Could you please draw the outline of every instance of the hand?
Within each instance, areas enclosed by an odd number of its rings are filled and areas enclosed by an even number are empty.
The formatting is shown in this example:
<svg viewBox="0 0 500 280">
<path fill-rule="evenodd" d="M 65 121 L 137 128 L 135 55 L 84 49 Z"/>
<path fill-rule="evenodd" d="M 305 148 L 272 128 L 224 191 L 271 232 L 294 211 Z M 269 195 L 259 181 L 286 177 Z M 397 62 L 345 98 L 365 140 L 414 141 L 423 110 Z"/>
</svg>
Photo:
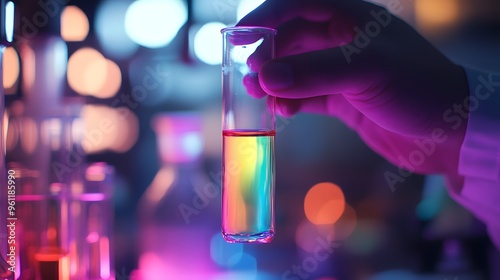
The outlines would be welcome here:
<svg viewBox="0 0 500 280">
<path fill-rule="evenodd" d="M 239 22 L 237 26 L 265 26 L 277 29 L 276 46 L 277 59 L 261 63 L 255 67 L 259 68 L 258 77 L 248 88 L 254 96 L 272 95 L 276 97 L 278 114 L 290 116 L 298 112 L 320 113 L 337 117 L 357 132 L 370 147 L 394 164 L 419 173 L 444 173 L 456 185 L 461 185 L 461 178 L 457 173 L 458 159 L 466 128 L 466 120 L 457 126 L 447 115 L 458 104 L 463 104 L 468 94 L 468 89 L 465 74 L 462 68 L 454 64 L 407 24 L 381 7 L 358 0 L 268 0 Z M 462 108 L 466 117 L 467 108 Z"/>
</svg>

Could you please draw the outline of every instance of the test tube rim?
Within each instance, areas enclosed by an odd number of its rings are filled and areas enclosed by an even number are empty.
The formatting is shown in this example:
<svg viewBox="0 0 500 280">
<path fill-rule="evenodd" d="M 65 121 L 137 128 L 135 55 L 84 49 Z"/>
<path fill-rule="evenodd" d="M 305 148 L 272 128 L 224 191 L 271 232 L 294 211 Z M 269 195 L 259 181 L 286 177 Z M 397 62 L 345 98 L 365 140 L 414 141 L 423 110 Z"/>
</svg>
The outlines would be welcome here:
<svg viewBox="0 0 500 280">
<path fill-rule="evenodd" d="M 266 34 L 270 34 L 277 35 L 277 30 L 273 28 L 266 27 L 260 26 L 235 26 L 233 27 L 228 27 L 221 29 L 221 33 L 223 34 L 230 33 L 231 36 L 235 33 L 240 34 L 257 34 L 261 33 Z"/>
</svg>

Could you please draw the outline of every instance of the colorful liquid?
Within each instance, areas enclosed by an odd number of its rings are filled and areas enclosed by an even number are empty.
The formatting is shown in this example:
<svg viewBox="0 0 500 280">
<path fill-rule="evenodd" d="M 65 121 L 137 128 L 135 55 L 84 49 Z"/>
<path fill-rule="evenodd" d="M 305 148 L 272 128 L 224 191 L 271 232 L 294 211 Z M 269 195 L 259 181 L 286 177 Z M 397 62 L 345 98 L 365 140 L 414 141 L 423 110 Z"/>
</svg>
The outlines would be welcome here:
<svg viewBox="0 0 500 280">
<path fill-rule="evenodd" d="M 274 155 L 274 141 L 275 131 L 223 130 L 223 175 L 222 198 L 222 232 L 225 239 L 229 242 L 249 242 L 266 243 L 271 241 L 274 235 L 274 187 L 275 181 L 274 176 L 275 172 Z"/>
</svg>

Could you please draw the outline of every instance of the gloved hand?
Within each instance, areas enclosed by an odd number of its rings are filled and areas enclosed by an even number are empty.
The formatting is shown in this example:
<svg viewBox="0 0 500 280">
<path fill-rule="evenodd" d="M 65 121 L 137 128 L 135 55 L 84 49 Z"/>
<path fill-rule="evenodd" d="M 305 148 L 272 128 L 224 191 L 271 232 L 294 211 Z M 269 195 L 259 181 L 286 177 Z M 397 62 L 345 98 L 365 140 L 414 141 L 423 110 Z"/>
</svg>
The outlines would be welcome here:
<svg viewBox="0 0 500 280">
<path fill-rule="evenodd" d="M 277 112 L 286 117 L 299 112 L 318 113 L 337 117 L 357 132 L 370 147 L 395 165 L 420 173 L 439 173 L 447 175 L 449 182 L 455 186 L 460 186 L 462 180 L 457 171 L 459 153 L 466 129 L 468 86 L 463 68 L 454 64 L 410 26 L 383 8 L 373 4 L 357 0 L 268 0 L 240 21 L 237 26 L 262 26 L 275 28 L 279 31 L 276 40 L 276 59 L 269 61 L 260 61 L 257 54 L 249 62 L 258 72 L 258 77 L 244 80 L 250 92 L 254 97 L 276 96 Z M 464 118 L 459 123 L 457 117 Z"/>
</svg>

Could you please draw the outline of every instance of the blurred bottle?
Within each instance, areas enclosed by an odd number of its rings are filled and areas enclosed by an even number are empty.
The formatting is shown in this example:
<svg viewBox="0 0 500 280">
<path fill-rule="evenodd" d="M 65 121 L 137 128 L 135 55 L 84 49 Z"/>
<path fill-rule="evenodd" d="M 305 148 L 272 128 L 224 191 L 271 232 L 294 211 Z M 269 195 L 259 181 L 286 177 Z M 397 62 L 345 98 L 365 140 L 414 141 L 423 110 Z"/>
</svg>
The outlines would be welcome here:
<svg viewBox="0 0 500 280">
<path fill-rule="evenodd" d="M 139 247 L 140 255 L 138 277 L 145 280 L 164 279 L 201 279 L 194 275 L 204 275 L 203 271 L 209 270 L 211 266 L 209 247 L 211 234 L 219 226 L 220 193 L 217 185 L 211 182 L 203 169 L 201 158 L 203 148 L 201 120 L 200 116 L 195 113 L 184 112 L 157 115 L 153 120 L 152 125 L 157 137 L 157 145 L 160 163 L 160 168 L 149 187 L 145 191 L 139 202 L 138 209 L 140 242 Z"/>
<path fill-rule="evenodd" d="M 14 248 L 8 238 L 11 233 L 15 233 L 15 227 L 7 227 L 8 222 L 8 212 L 9 194 L 8 190 L 12 191 L 12 185 L 7 184 L 5 163 L 4 130 L 3 116 L 4 114 L 4 101 L 3 78 L 3 53 L 12 40 L 14 18 L 14 6 L 12 2 L 7 2 L 4 0 L 0 0 L 0 111 L 2 119 L 0 122 L 0 222 L 0 280 L 14 279 L 15 256 L 11 261 L 10 258 L 11 252 Z"/>
<path fill-rule="evenodd" d="M 31 280 L 49 280 L 112 279 L 112 266 L 110 230 L 112 226 L 111 193 L 113 172 L 110 166 L 102 166 L 99 170 L 101 179 L 88 181 L 87 177 L 89 169 L 97 170 L 95 166 L 86 164 L 86 155 L 81 146 L 83 127 L 80 115 L 84 103 L 83 99 L 65 97 L 65 77 L 68 58 L 67 46 L 59 35 L 59 18 L 64 5 L 54 2 L 42 4 L 51 5 L 52 14 L 44 25 L 31 29 L 24 25 L 21 29 L 20 53 L 23 72 L 22 94 L 24 99 L 13 105 L 9 129 L 9 159 L 13 161 L 12 170 L 16 171 L 18 188 L 17 201 L 19 215 L 16 240 L 16 254 L 17 260 L 16 279 Z M 29 1 L 21 1 L 21 16 L 29 20 L 46 11 Z"/>
<path fill-rule="evenodd" d="M 45 13 L 41 6 L 35 5 L 29 0 L 23 0 L 19 2 L 20 16 L 27 21 L 20 28 L 20 42 L 19 46 L 23 80 L 21 86 L 23 112 L 20 120 L 17 122 L 20 126 L 18 139 L 21 149 L 17 151 L 16 160 L 24 163 L 25 167 L 39 172 L 36 189 L 40 191 L 46 191 L 52 180 L 62 182 L 61 174 L 68 175 L 72 173 L 58 164 L 53 165 L 51 161 L 66 163 L 64 157 L 71 152 L 72 130 L 67 127 L 72 125 L 72 118 L 78 117 L 80 112 L 81 100 L 67 104 L 64 100 L 66 81 L 65 77 L 68 58 L 68 52 L 66 44 L 59 35 L 60 29 L 60 14 L 63 7 L 60 3 L 51 3 L 53 12 L 42 25 L 29 28 L 31 20 Z"/>
<path fill-rule="evenodd" d="M 71 188 L 69 216 L 70 216 L 70 225 L 69 245 L 70 262 L 72 271 L 71 278 L 73 280 L 85 279 L 92 280 L 108 280 L 115 279 L 113 267 L 114 264 L 113 251 L 114 244 L 112 236 L 113 222 L 114 215 L 112 201 L 114 181 L 114 168 L 103 162 L 95 163 L 85 164 L 83 185 L 82 187 L 77 180 Z"/>
<path fill-rule="evenodd" d="M 19 191 L 16 197 L 17 224 L 16 241 L 16 279 L 57 280 L 102 280 L 114 279 L 112 250 L 113 246 L 112 233 L 113 220 L 112 199 L 112 194 L 114 171 L 112 167 L 104 163 L 83 164 L 73 172 L 72 180 L 65 183 L 52 182 L 45 192 L 37 192 L 35 188 L 36 184 L 39 179 L 38 171 L 28 169 L 18 163 L 9 163 L 8 168 L 15 173 Z"/>
<path fill-rule="evenodd" d="M 16 268 L 16 279 L 54 279 L 65 278 L 67 274 L 59 275 L 59 269 L 67 268 L 68 217 L 65 213 L 67 208 L 67 187 L 78 166 L 67 167 L 64 153 L 69 154 L 73 145 L 72 126 L 79 113 L 79 108 L 72 112 L 73 106 L 66 107 L 62 102 L 64 94 L 65 76 L 67 60 L 67 48 L 65 42 L 59 37 L 60 23 L 60 16 L 63 6 L 59 3 L 47 3 L 43 5 L 33 5 L 32 1 L 22 0 L 17 2 L 19 6 L 19 15 L 23 20 L 17 31 L 22 69 L 23 80 L 21 90 L 24 99 L 12 107 L 17 106 L 17 112 L 10 117 L 12 125 L 9 129 L 10 139 L 16 139 L 10 145 L 9 160 L 13 161 L 10 168 L 15 171 L 18 188 L 17 197 L 19 220 L 18 233 L 16 237 L 18 264 Z"/>
<path fill-rule="evenodd" d="M 80 116 L 83 100 L 65 98 L 58 101 L 59 105 L 55 105 L 38 112 L 29 111 L 22 102 L 13 104 L 8 134 L 10 139 L 18 139 L 10 142 L 9 149 L 14 155 L 9 158 L 20 161 L 10 163 L 9 168 L 16 176 L 17 191 L 16 196 L 17 203 L 16 268 L 16 279 L 31 280 L 91 280 L 114 279 L 112 250 L 113 242 L 111 233 L 113 225 L 112 196 L 114 169 L 105 163 L 88 164 L 81 145 L 83 126 Z"/>
<path fill-rule="evenodd" d="M 68 213 L 69 206 L 68 187 L 79 169 L 77 165 L 69 167 L 65 164 L 64 156 L 71 151 L 73 144 L 72 127 L 79 111 L 73 112 L 73 106 L 66 107 L 62 102 L 64 93 L 67 58 L 67 48 L 65 43 L 60 37 L 60 15 L 64 5 L 57 2 L 33 4 L 30 0 L 21 0 L 16 2 L 19 6 L 19 16 L 22 20 L 16 31 L 22 65 L 23 76 L 21 92 L 23 96 L 22 113 L 12 118 L 14 124 L 19 124 L 16 139 L 20 148 L 11 158 L 15 163 L 10 164 L 9 170 L 13 170 L 16 175 L 16 210 L 18 215 L 16 237 L 16 279 L 53 279 L 69 279 L 69 227 L 70 217 Z M 62 166 L 66 169 L 56 168 Z"/>
<path fill-rule="evenodd" d="M 75 234 L 71 228 L 78 220 L 73 219 L 71 211 L 75 209 L 71 201 L 74 192 L 80 193 L 84 185 L 85 155 L 80 145 L 81 131 L 80 111 L 82 104 L 81 99 L 61 101 L 54 105 L 41 111 L 28 110 L 22 102 L 13 104 L 12 113 L 9 122 L 8 139 L 16 139 L 9 142 L 9 159 L 14 161 L 9 162 L 9 171 L 15 176 L 16 192 L 16 279 L 70 279 L 70 261 L 68 253 Z"/>
</svg>

